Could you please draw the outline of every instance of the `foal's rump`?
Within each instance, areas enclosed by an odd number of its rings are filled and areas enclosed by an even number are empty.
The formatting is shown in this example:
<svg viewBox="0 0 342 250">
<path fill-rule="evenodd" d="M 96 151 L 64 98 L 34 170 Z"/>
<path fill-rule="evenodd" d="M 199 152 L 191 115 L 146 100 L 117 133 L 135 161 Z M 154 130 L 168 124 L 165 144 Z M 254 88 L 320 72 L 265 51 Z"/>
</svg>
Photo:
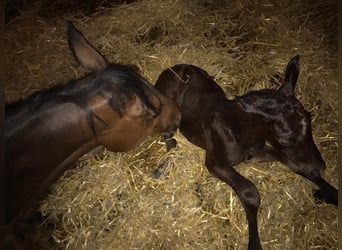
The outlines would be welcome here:
<svg viewBox="0 0 342 250">
<path fill-rule="evenodd" d="M 200 68 L 194 65 L 186 64 L 177 64 L 163 71 L 160 75 L 155 85 L 155 88 L 178 103 L 182 103 L 185 101 L 184 97 L 185 93 L 196 96 L 200 99 L 203 98 L 202 93 L 205 92 L 209 95 L 214 92 L 216 98 L 224 100 L 226 98 L 224 92 L 214 80 L 207 72 Z"/>
<path fill-rule="evenodd" d="M 210 121 L 213 117 L 213 112 L 222 104 L 226 103 L 226 97 L 224 92 L 209 74 L 202 69 L 196 66 L 188 64 L 177 64 L 163 71 L 160 75 L 155 85 L 155 88 L 167 96 L 176 101 L 181 111 L 182 115 L 180 130 L 185 137 L 194 144 L 204 149 L 206 148 L 205 143 L 206 145 L 204 134 L 205 126 L 202 121 Z M 196 136 L 191 135 L 196 134 Z"/>
</svg>

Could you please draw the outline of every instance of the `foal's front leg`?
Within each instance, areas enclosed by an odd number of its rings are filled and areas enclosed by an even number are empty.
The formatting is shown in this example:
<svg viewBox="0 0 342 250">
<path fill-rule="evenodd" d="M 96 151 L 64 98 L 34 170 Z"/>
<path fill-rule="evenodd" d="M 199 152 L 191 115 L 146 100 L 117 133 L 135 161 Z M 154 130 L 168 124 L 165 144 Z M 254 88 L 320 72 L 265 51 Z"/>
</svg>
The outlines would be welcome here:
<svg viewBox="0 0 342 250">
<path fill-rule="evenodd" d="M 317 199 L 326 203 L 329 203 L 338 206 L 338 190 L 327 182 L 321 175 L 318 170 L 310 169 L 310 165 L 309 167 L 296 167 L 291 163 L 286 164 L 286 162 L 283 163 L 286 165 L 292 170 L 296 173 L 306 178 L 315 184 L 319 187 L 319 190 L 315 191 L 313 196 Z"/>
<path fill-rule="evenodd" d="M 314 177 L 311 181 L 316 184 L 319 188 L 314 194 L 314 197 L 319 200 L 338 206 L 338 192 L 336 188 L 335 188 L 327 182 L 319 175 L 319 176 Z"/>
<path fill-rule="evenodd" d="M 307 171 L 303 171 L 296 169 L 296 173 L 308 179 L 319 187 L 319 190 L 315 191 L 313 195 L 317 200 L 322 201 L 329 204 L 334 204 L 332 205 L 338 206 L 338 190 L 328 183 L 325 179 L 321 177 L 320 173 L 317 171 L 311 171 L 310 173 Z M 293 170 L 290 166 L 289 167 Z"/>
<path fill-rule="evenodd" d="M 328 203 L 338 206 L 338 190 L 327 182 L 321 175 L 319 171 L 309 165 L 299 166 L 295 164 L 290 160 L 279 152 L 275 151 L 273 151 L 272 155 L 276 158 L 282 163 L 288 167 L 294 172 L 304 177 L 309 180 L 315 184 L 319 187 L 319 190 L 315 191 L 314 193 L 314 197 L 319 200 Z"/>
</svg>

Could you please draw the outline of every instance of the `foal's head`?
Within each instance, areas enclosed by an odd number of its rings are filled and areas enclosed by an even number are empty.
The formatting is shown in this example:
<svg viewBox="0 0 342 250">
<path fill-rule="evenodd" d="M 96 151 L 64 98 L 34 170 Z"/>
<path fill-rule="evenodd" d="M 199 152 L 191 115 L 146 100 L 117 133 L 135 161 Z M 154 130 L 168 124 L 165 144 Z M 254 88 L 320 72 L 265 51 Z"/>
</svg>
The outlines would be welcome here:
<svg viewBox="0 0 342 250">
<path fill-rule="evenodd" d="M 295 56 L 288 64 L 285 73 L 284 82 L 278 90 L 274 90 L 268 89 L 250 92 L 237 99 L 245 111 L 252 113 L 262 119 L 266 124 L 264 132 L 265 139 L 276 149 L 280 152 L 280 157 L 284 163 L 293 168 L 294 170 L 299 169 L 303 171 L 306 167 L 312 176 L 325 168 L 325 163 L 313 140 L 311 128 L 311 120 L 310 113 L 306 111 L 301 103 L 295 96 L 294 90 L 299 74 L 299 56 Z"/>
</svg>

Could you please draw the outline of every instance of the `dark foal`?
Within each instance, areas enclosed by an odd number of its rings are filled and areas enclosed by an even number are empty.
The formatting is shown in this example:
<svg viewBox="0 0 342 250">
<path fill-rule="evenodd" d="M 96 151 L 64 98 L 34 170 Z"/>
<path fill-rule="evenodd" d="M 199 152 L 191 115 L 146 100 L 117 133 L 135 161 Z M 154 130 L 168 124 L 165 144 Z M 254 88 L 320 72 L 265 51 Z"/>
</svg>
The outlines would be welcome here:
<svg viewBox="0 0 342 250">
<path fill-rule="evenodd" d="M 204 70 L 192 65 L 176 65 L 164 71 L 159 77 L 155 86 L 158 90 L 175 101 L 181 110 L 182 115 L 180 130 L 187 139 L 194 144 L 206 150 L 206 157 L 205 164 L 210 173 L 226 183 L 236 192 L 245 210 L 249 228 L 249 240 L 248 249 L 262 249 L 259 237 L 257 222 L 257 215 L 260 203 L 259 193 L 255 185 L 236 171 L 233 166 L 253 157 L 263 160 L 277 160 L 286 165 L 296 173 L 305 177 L 317 185 L 320 189 L 316 194 L 318 198 L 330 203 L 337 205 L 337 190 L 325 181 L 320 174 L 325 168 L 325 163 L 313 140 L 311 128 L 311 120 L 310 115 L 295 96 L 294 91 L 299 73 L 299 56 L 295 56 L 288 64 L 285 73 L 285 81 L 278 90 L 268 89 L 249 92 L 232 100 L 228 100 L 220 87 Z M 171 147 L 175 145 L 174 141 L 168 140 L 166 146 Z M 266 146 L 267 141 L 273 147 Z"/>
<path fill-rule="evenodd" d="M 27 221 L 31 219 L 41 197 L 56 180 L 68 169 L 75 165 L 78 158 L 98 146 L 102 145 L 114 152 L 130 150 L 140 143 L 149 135 L 160 134 L 167 138 L 172 137 L 179 124 L 181 117 L 180 111 L 174 101 L 159 92 L 136 72 L 125 66 L 111 64 L 89 44 L 80 31 L 75 28 L 72 23 L 68 25 L 68 42 L 73 53 L 80 65 L 93 72 L 80 79 L 71 81 L 64 85 L 60 85 L 33 94 L 27 98 L 6 106 L 5 130 L 6 184 L 6 223 L 5 232 L 8 248 L 17 249 L 30 249 L 29 236 L 25 233 L 30 230 Z"/>
</svg>

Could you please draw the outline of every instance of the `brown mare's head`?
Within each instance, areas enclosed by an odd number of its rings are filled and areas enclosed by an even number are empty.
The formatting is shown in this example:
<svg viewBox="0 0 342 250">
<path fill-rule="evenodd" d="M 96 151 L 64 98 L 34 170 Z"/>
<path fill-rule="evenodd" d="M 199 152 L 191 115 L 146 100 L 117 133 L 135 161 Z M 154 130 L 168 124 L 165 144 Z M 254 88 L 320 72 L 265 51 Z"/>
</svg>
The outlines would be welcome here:
<svg viewBox="0 0 342 250">
<path fill-rule="evenodd" d="M 80 32 L 69 21 L 68 32 L 68 41 L 75 58 L 82 67 L 93 72 L 96 78 L 96 81 L 102 83 L 102 86 L 96 86 L 99 92 L 98 96 L 102 99 L 107 107 L 110 106 L 113 111 L 118 112 L 121 118 L 126 115 L 126 120 L 138 122 L 137 126 L 132 128 L 134 132 L 125 129 L 122 133 L 122 137 L 126 137 L 126 142 L 120 141 L 122 149 L 117 145 L 111 145 L 115 142 L 107 141 L 107 138 L 101 143 L 101 134 L 98 135 L 98 142 L 116 151 L 125 151 L 132 148 L 138 143 L 142 141 L 147 135 L 161 133 L 173 134 L 179 125 L 180 119 L 180 112 L 174 102 L 160 93 L 139 75 L 128 67 L 116 64 L 109 64 L 105 58 L 93 48 Z M 113 137 L 117 136 L 117 130 L 107 131 L 105 136 L 109 139 L 108 134 L 112 132 Z M 95 105 L 99 106 L 101 101 Z M 134 146 L 129 142 L 134 142 Z"/>
<path fill-rule="evenodd" d="M 132 149 L 150 135 L 161 133 L 171 137 L 179 125 L 181 115 L 175 103 L 160 93 L 137 73 L 128 67 L 110 63 L 88 43 L 80 31 L 75 28 L 72 23 L 68 23 L 68 41 L 73 54 L 80 65 L 91 72 L 83 78 L 45 90 L 37 92 L 27 98 L 6 106 L 5 134 L 6 146 L 6 212 L 6 224 L 19 218 L 37 204 L 38 198 L 69 168 L 73 166 L 77 159 L 95 147 L 101 145 L 105 146 L 112 151 L 124 151 Z"/>
</svg>

